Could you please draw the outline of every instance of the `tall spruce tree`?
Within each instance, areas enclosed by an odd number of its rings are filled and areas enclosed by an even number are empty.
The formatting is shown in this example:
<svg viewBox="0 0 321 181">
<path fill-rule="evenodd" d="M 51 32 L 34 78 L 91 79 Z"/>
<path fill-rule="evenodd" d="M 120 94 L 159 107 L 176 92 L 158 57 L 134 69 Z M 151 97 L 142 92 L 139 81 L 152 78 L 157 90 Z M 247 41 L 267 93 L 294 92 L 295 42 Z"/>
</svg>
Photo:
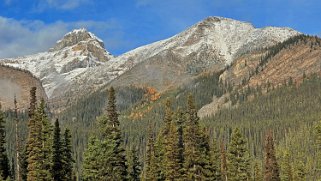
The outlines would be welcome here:
<svg viewBox="0 0 321 181">
<path fill-rule="evenodd" d="M 197 110 L 192 96 L 189 94 L 187 102 L 187 118 L 185 127 L 184 132 L 184 136 L 185 152 L 184 157 L 185 161 L 184 166 L 188 180 L 206 180 L 212 177 L 210 167 L 210 161 L 209 154 L 210 150 L 208 137 L 204 134 L 199 125 L 199 118 L 197 115 Z"/>
<path fill-rule="evenodd" d="M 53 151 L 52 160 L 53 163 L 51 173 L 55 181 L 62 181 L 64 178 L 63 158 L 63 154 L 61 138 L 61 132 L 58 119 L 56 119 L 54 126 L 54 136 L 52 148 Z"/>
<path fill-rule="evenodd" d="M 138 159 L 137 152 L 135 148 L 132 148 L 130 151 L 128 158 L 128 180 L 131 181 L 140 181 L 141 167 L 141 165 Z"/>
<path fill-rule="evenodd" d="M 87 150 L 84 153 L 84 157 L 83 168 L 82 177 L 84 181 L 91 181 L 95 180 L 104 181 L 118 181 L 115 178 L 113 167 L 111 164 L 114 156 L 113 149 L 116 145 L 110 139 L 100 140 L 97 137 L 93 136 L 89 139 Z"/>
<path fill-rule="evenodd" d="M 213 178 L 212 180 L 218 181 L 222 180 L 221 169 L 221 157 L 220 153 L 216 140 L 214 140 L 212 145 L 211 152 L 211 163 L 213 174 Z"/>
<path fill-rule="evenodd" d="M 231 141 L 230 144 L 229 142 L 227 159 L 228 163 L 228 180 L 235 181 L 245 181 L 250 179 L 250 163 L 248 151 L 247 146 L 247 144 L 239 129 L 237 128 L 235 129 L 234 129 L 231 137 Z"/>
<path fill-rule="evenodd" d="M 280 178 L 279 165 L 278 165 L 275 153 L 274 143 L 272 133 L 273 132 L 269 132 L 266 137 L 265 150 L 265 165 L 264 180 L 267 181 L 280 181 Z"/>
<path fill-rule="evenodd" d="M 1 103 L 0 104 L 0 173 L 2 177 L 3 178 L 5 179 L 9 177 L 10 175 L 10 168 L 9 161 L 6 150 L 6 143 L 5 139 L 6 135 L 5 128 L 5 119 L 4 114 L 2 110 Z"/>
<path fill-rule="evenodd" d="M 46 105 L 44 99 L 41 99 L 39 106 L 37 110 L 37 113 L 41 122 L 41 129 L 42 153 L 42 159 L 43 157 L 42 164 L 42 173 L 44 178 L 48 180 L 52 180 L 52 176 L 51 171 L 53 165 L 52 158 L 52 151 L 53 139 L 52 135 L 53 131 L 52 126 L 47 116 L 46 107 Z"/>
<path fill-rule="evenodd" d="M 157 175 L 158 180 L 165 180 L 166 176 L 166 165 L 165 156 L 166 150 L 165 146 L 169 135 L 171 124 L 173 120 L 173 113 L 171 105 L 171 102 L 168 98 L 165 102 L 164 106 L 165 110 L 163 121 L 164 124 L 158 134 L 155 146 L 155 158 L 157 166 L 157 171 L 158 177 Z"/>
<path fill-rule="evenodd" d="M 184 167 L 185 158 L 184 157 L 185 148 L 184 147 L 184 130 L 186 119 L 185 115 L 184 114 L 180 108 L 179 108 L 176 113 L 177 135 L 178 133 L 178 151 L 177 149 L 178 155 L 178 163 L 180 176 L 179 180 L 186 180 L 186 171 Z"/>
<path fill-rule="evenodd" d="M 142 180 L 149 181 L 153 181 L 157 180 L 158 175 L 157 171 L 157 167 L 155 155 L 155 138 L 152 126 L 149 123 L 148 134 L 148 139 L 146 145 L 145 159 L 144 163 L 143 178 Z"/>
<path fill-rule="evenodd" d="M 27 143 L 27 148 L 26 152 L 27 156 L 27 181 L 33 181 L 52 180 L 50 172 L 51 161 L 50 156 L 51 158 L 50 145 L 50 140 L 49 138 L 51 133 L 49 130 L 49 125 L 45 111 L 44 101 L 41 101 L 40 106 L 36 107 L 36 88 L 32 88 L 30 92 L 31 94 L 31 101 L 29 111 L 29 116 L 30 116 L 28 125 L 29 131 Z"/>
<path fill-rule="evenodd" d="M 227 181 L 228 180 L 227 173 L 227 161 L 226 150 L 225 145 L 222 139 L 220 146 L 221 163 L 221 175 L 222 175 L 221 177 L 223 181 Z"/>
<path fill-rule="evenodd" d="M 17 100 L 15 95 L 14 98 L 14 110 L 15 128 L 15 158 L 14 162 L 15 164 L 12 170 L 14 171 L 13 181 L 14 180 L 20 181 L 22 180 L 21 175 L 21 148 L 19 134 L 19 126 L 18 111 Z"/>
<path fill-rule="evenodd" d="M 74 160 L 72 154 L 71 135 L 70 130 L 66 128 L 64 134 L 64 138 L 62 144 L 62 150 L 63 168 L 63 172 L 64 178 L 63 180 L 67 181 L 72 180 L 73 170 L 73 166 Z"/>
<path fill-rule="evenodd" d="M 172 122 L 168 133 L 166 137 L 165 143 L 165 147 L 164 152 L 165 150 L 164 157 L 164 168 L 165 180 L 178 180 L 181 178 L 180 171 L 180 166 L 179 162 L 180 157 L 179 152 L 179 141 L 177 129 L 175 124 Z"/>
<path fill-rule="evenodd" d="M 106 133 L 108 138 L 113 140 L 115 144 L 114 151 L 114 155 L 112 163 L 113 166 L 115 179 L 120 180 L 125 180 L 127 176 L 126 156 L 120 129 L 120 124 L 118 118 L 119 115 L 116 108 L 116 98 L 115 91 L 113 87 L 111 87 L 108 92 L 107 116 L 108 119 L 106 127 L 110 132 Z"/>
<path fill-rule="evenodd" d="M 37 88 L 33 87 L 30 92 L 30 97 L 29 118 L 28 127 L 29 132 L 28 134 L 26 154 L 27 159 L 27 181 L 35 181 L 39 180 L 42 176 L 41 170 L 42 164 L 42 155 L 41 148 L 42 150 L 41 129 L 41 121 L 37 115 L 35 114 L 36 110 L 36 102 L 37 104 L 36 95 L 36 89 Z"/>
<path fill-rule="evenodd" d="M 112 180 L 110 181 L 127 180 L 127 173 L 126 156 L 122 138 L 120 128 L 119 129 L 120 124 L 118 119 L 118 115 L 116 107 L 116 100 L 115 91 L 112 86 L 108 92 L 107 116 L 104 115 L 98 119 L 99 126 L 101 130 L 99 138 L 95 137 L 92 138 L 84 155 L 85 156 L 84 165 L 83 175 L 86 180 Z"/>
</svg>

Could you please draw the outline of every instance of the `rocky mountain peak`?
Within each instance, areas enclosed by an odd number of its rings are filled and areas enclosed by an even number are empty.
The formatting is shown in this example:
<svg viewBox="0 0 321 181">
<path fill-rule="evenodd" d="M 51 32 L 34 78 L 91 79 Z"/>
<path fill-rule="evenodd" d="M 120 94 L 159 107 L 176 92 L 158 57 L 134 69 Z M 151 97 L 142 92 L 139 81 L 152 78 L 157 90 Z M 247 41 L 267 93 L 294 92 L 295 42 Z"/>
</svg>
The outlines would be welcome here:
<svg viewBox="0 0 321 181">
<path fill-rule="evenodd" d="M 82 29 L 76 29 L 64 35 L 64 36 L 61 40 L 57 41 L 56 45 L 49 51 L 58 51 L 64 49 L 64 48 L 73 46 L 83 42 L 89 42 L 96 43 L 100 48 L 104 49 L 104 45 L 103 41 L 90 32 L 86 29 L 84 28 L 80 28 Z"/>
</svg>

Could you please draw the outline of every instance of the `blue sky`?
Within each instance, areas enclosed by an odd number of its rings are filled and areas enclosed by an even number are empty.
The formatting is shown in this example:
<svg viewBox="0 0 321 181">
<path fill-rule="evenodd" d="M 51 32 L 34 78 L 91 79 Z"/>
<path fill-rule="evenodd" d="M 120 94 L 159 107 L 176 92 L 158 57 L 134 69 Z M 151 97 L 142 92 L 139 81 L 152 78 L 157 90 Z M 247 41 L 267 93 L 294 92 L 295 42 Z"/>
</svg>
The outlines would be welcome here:
<svg viewBox="0 0 321 181">
<path fill-rule="evenodd" d="M 44 51 L 53 46 L 55 42 L 72 29 L 85 27 L 102 39 L 105 43 L 106 49 L 116 56 L 136 47 L 169 37 L 178 33 L 201 20 L 209 16 L 221 16 L 251 22 L 255 27 L 274 26 L 287 26 L 307 34 L 321 35 L 321 2 L 318 0 L 1 0 L 0 9 L 0 57 L 10 57 Z"/>
</svg>

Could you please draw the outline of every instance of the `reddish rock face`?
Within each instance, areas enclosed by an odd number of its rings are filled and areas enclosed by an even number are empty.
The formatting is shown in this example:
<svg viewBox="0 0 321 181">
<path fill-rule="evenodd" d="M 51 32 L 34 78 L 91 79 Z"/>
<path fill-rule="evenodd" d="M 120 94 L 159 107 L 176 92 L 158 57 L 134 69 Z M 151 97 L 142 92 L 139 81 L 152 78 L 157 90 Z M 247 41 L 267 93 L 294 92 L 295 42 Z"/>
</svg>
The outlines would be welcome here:
<svg viewBox="0 0 321 181">
<path fill-rule="evenodd" d="M 21 110 L 24 110 L 28 108 L 29 104 L 29 91 L 33 86 L 37 87 L 37 98 L 39 101 L 42 97 L 43 98 L 47 101 L 47 97 L 43 88 L 40 81 L 36 78 L 30 73 L 26 71 L 19 70 L 14 68 L 3 66 L 0 65 L 0 101 L 4 109 L 10 109 L 14 108 L 14 96 L 16 96 L 18 104 L 18 108 Z"/>
</svg>

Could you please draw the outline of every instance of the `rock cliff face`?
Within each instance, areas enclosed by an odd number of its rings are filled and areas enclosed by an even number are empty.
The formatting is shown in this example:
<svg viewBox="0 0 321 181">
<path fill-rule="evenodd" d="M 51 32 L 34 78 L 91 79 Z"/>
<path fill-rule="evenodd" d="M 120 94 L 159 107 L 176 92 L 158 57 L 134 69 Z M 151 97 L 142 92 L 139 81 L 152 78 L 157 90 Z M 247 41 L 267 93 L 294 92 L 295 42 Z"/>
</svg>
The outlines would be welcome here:
<svg viewBox="0 0 321 181">
<path fill-rule="evenodd" d="M 4 109 L 13 109 L 14 107 L 14 97 L 16 96 L 18 108 L 21 110 L 28 108 L 29 104 L 29 90 L 33 87 L 37 87 L 37 97 L 39 101 L 42 98 L 46 100 L 47 100 L 46 94 L 41 84 L 40 80 L 39 80 L 33 76 L 30 72 L 20 70 L 10 67 L 0 65 L 0 101 Z"/>
</svg>

